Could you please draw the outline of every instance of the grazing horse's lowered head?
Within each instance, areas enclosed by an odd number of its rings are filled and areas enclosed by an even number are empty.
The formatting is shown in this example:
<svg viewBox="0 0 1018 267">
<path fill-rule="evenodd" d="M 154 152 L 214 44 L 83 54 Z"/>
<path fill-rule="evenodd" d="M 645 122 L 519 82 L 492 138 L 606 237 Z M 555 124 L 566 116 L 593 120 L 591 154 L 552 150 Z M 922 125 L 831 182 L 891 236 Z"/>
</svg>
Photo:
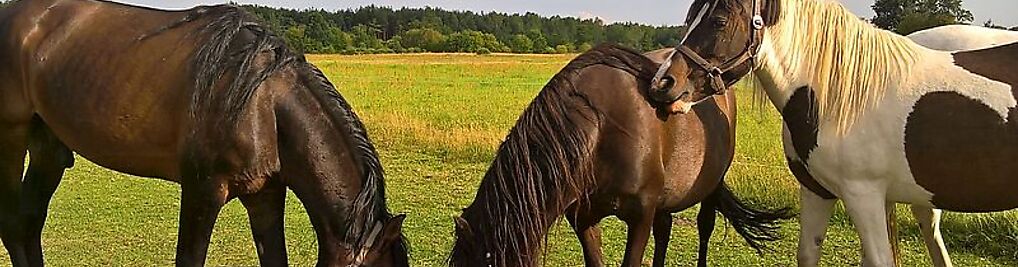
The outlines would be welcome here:
<svg viewBox="0 0 1018 267">
<path fill-rule="evenodd" d="M 49 200 L 59 183 L 64 169 L 73 165 L 73 151 L 95 163 L 120 172 L 180 183 L 181 193 L 176 258 L 177 266 L 203 266 L 219 210 L 232 199 L 239 199 L 247 210 L 261 266 L 288 266 L 283 223 L 286 192 L 291 189 L 306 209 L 317 238 L 319 267 L 408 266 L 408 250 L 401 230 L 405 216 L 388 213 L 383 172 L 376 152 L 361 121 L 321 71 L 285 45 L 284 41 L 238 7 L 228 5 L 204 6 L 182 11 L 166 11 L 102 1 L 76 0 L 20 0 L 0 11 L 0 235 L 14 266 L 40 265 L 44 262 L 40 240 Z M 22 180 L 26 150 L 31 152 L 29 168 Z"/>
</svg>

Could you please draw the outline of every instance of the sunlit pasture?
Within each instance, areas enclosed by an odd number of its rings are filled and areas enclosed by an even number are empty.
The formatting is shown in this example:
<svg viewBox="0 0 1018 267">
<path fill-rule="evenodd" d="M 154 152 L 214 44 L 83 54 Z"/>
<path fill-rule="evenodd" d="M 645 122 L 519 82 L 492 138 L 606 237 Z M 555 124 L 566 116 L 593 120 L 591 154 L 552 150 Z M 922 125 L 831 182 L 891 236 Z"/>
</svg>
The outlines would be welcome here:
<svg viewBox="0 0 1018 267">
<path fill-rule="evenodd" d="M 410 215 L 404 227 L 412 248 L 413 266 L 443 266 L 453 241 L 452 218 L 470 203 L 479 182 L 498 145 L 519 114 L 542 87 L 573 55 L 502 55 L 424 54 L 353 56 L 309 55 L 308 59 L 323 69 L 360 116 L 379 150 L 386 173 L 390 210 Z M 68 172 L 51 205 L 43 242 L 49 266 L 163 266 L 173 264 L 179 202 L 179 186 L 163 181 L 133 177 L 106 170 L 80 158 L 75 167 Z M 798 184 L 785 167 L 780 144 L 780 122 L 770 103 L 753 103 L 749 86 L 737 88 L 740 99 L 737 157 L 727 179 L 739 195 L 757 205 L 790 206 L 798 210 Z M 946 213 L 943 232 L 956 266 L 1018 266 L 1018 213 L 971 215 Z M 746 246 L 734 231 L 719 222 L 709 253 L 712 266 L 794 266 L 798 225 L 796 219 L 782 224 L 783 239 L 760 256 Z M 216 226 L 207 263 L 212 266 L 257 266 L 256 254 L 250 235 L 246 214 L 239 202 L 230 203 L 223 211 Z M 291 195 L 287 204 L 287 236 L 291 265 L 313 266 L 316 254 L 316 239 L 300 203 Z M 835 213 L 824 250 L 822 266 L 856 266 L 859 261 L 859 240 L 842 208 Z M 694 266 L 696 249 L 695 209 L 677 214 L 668 257 L 669 266 Z M 571 230 L 562 222 L 549 235 L 545 266 L 582 266 L 582 254 Z M 930 266 L 916 225 L 905 205 L 898 208 L 904 266 Z M 604 221 L 604 249 L 610 265 L 618 265 L 625 245 L 625 226 L 611 217 Z M 0 265 L 10 264 L 5 251 L 1 251 Z"/>
</svg>

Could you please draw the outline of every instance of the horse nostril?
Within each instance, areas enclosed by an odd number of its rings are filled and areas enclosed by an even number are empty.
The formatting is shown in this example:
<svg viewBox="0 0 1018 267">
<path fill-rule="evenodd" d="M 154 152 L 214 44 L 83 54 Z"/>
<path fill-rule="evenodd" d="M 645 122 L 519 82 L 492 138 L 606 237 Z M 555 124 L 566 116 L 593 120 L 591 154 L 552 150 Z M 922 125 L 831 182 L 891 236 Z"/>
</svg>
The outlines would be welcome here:
<svg viewBox="0 0 1018 267">
<path fill-rule="evenodd" d="M 669 104 L 674 102 L 678 100 L 681 96 L 681 92 L 675 89 L 676 81 L 673 76 L 669 75 L 661 78 L 654 86 L 654 87 L 651 91 L 650 98 L 656 102 L 663 104 Z"/>
<path fill-rule="evenodd" d="M 675 84 L 675 79 L 671 76 L 665 76 L 667 77 L 662 77 L 656 86 L 658 91 L 665 92 L 672 89 L 672 88 Z"/>
</svg>

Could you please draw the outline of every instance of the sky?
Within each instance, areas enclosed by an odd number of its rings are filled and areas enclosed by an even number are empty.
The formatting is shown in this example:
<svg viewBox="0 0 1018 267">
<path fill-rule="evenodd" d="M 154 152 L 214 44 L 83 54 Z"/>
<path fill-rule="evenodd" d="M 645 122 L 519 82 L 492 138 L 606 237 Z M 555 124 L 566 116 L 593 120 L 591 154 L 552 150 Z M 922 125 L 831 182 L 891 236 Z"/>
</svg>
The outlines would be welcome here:
<svg viewBox="0 0 1018 267">
<path fill-rule="evenodd" d="M 239 3 L 300 9 L 309 8 L 318 8 L 330 10 L 354 8 L 369 5 L 400 7 L 421 7 L 428 6 L 454 10 L 467 10 L 483 12 L 494 11 L 506 13 L 519 13 L 532 12 L 547 16 L 556 15 L 586 18 L 598 17 L 608 22 L 618 22 L 627 21 L 655 25 L 680 25 L 690 5 L 693 0 L 631 0 L 621 1 L 599 0 L 234 0 Z M 1015 14 L 1018 9 L 1018 0 L 963 0 L 964 7 L 971 11 L 975 18 L 974 24 L 981 24 L 991 18 L 995 24 L 1006 26 L 1018 26 L 1018 18 Z M 128 3 L 161 8 L 179 9 L 201 4 L 223 3 L 229 0 L 113 0 Z M 873 13 L 870 7 L 875 0 L 839 0 L 861 17 L 872 17 Z"/>
</svg>

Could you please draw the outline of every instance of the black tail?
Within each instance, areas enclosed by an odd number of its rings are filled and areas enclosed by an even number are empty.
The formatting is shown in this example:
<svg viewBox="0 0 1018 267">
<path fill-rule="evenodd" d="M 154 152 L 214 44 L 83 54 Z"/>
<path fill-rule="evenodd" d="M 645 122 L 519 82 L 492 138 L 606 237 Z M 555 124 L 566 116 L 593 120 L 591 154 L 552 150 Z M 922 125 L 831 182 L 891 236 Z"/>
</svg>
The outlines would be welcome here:
<svg viewBox="0 0 1018 267">
<path fill-rule="evenodd" d="M 744 238 L 750 247 L 755 248 L 759 254 L 767 248 L 763 242 L 775 241 L 780 238 L 777 231 L 780 227 L 776 224 L 778 220 L 791 219 L 794 215 L 789 208 L 783 208 L 776 210 L 757 210 L 750 207 L 741 200 L 737 198 L 723 181 L 716 190 L 709 197 L 715 204 L 716 210 L 720 212 L 732 225 L 736 232 Z"/>
</svg>

